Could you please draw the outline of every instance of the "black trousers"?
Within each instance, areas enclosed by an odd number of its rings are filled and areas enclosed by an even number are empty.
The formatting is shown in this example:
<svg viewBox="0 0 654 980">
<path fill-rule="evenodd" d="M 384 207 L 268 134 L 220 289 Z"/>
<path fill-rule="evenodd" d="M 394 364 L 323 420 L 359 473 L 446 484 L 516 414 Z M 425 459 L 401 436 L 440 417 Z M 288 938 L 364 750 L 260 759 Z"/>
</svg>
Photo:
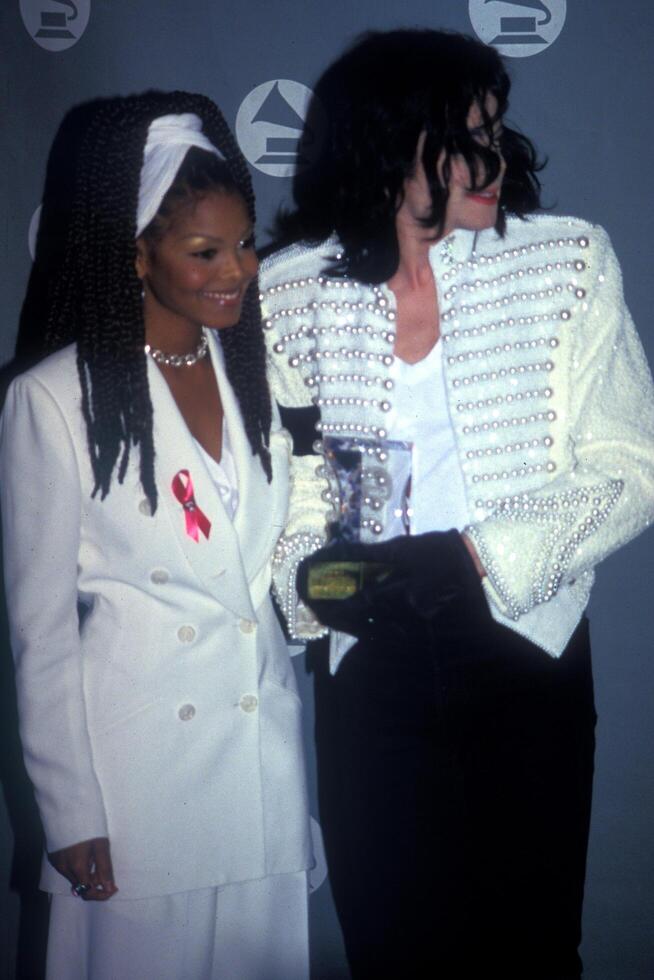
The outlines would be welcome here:
<svg viewBox="0 0 654 980">
<path fill-rule="evenodd" d="M 486 611 L 475 610 L 439 627 L 419 625 L 356 644 L 333 677 L 328 674 L 326 650 L 314 649 L 320 806 L 332 886 L 353 978 L 436 977 L 451 980 L 496 974 L 506 980 L 561 980 L 582 975 L 578 953 L 593 770 L 595 716 L 587 620 L 581 622 L 560 659 L 554 659 L 521 636 L 495 623 Z"/>
</svg>

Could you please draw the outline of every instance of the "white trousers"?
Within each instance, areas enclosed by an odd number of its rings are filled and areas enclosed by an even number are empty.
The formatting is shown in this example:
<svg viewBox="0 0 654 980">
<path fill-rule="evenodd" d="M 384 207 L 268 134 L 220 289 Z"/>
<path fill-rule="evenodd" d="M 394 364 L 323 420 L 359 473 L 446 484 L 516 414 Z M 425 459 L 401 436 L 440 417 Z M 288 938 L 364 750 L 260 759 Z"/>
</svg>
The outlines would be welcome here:
<svg viewBox="0 0 654 980">
<path fill-rule="evenodd" d="M 85 902 L 74 896 L 52 895 L 47 962 L 47 980 L 307 980 L 309 973 L 308 944 L 308 886 L 306 872 L 265 877 L 255 881 L 141 900 L 122 900 L 117 896 L 104 903 Z"/>
</svg>

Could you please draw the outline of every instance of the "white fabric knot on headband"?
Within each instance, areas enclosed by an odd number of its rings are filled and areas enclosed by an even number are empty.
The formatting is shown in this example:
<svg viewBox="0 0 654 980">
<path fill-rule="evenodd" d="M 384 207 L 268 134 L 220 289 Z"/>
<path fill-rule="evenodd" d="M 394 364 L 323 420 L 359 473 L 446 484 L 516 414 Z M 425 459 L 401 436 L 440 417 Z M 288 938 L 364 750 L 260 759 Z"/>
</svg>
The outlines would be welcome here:
<svg viewBox="0 0 654 980">
<path fill-rule="evenodd" d="M 197 147 L 212 153 L 224 161 L 224 156 L 201 131 L 202 123 L 199 117 L 193 113 L 165 115 L 153 120 L 149 127 L 144 153 L 144 159 L 141 173 L 138 203 L 136 237 L 140 235 L 155 216 L 166 193 L 169 189 L 186 154 L 191 147 Z"/>
</svg>

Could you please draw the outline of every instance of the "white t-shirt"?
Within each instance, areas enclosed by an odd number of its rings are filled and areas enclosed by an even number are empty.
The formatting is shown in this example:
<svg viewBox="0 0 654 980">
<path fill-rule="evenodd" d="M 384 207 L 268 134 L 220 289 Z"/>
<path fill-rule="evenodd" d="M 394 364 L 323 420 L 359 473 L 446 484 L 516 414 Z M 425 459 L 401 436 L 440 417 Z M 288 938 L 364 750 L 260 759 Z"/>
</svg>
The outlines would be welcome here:
<svg viewBox="0 0 654 980">
<path fill-rule="evenodd" d="M 391 376 L 395 382 L 393 405 L 388 418 L 389 438 L 413 442 L 411 492 L 411 534 L 417 534 L 435 530 L 462 529 L 467 522 L 466 493 L 455 444 L 453 429 L 448 409 L 442 363 L 442 343 L 439 339 L 426 357 L 413 365 L 396 358 L 391 368 Z M 392 532 L 383 537 L 390 537 L 398 533 L 398 529 L 388 529 Z"/>
</svg>

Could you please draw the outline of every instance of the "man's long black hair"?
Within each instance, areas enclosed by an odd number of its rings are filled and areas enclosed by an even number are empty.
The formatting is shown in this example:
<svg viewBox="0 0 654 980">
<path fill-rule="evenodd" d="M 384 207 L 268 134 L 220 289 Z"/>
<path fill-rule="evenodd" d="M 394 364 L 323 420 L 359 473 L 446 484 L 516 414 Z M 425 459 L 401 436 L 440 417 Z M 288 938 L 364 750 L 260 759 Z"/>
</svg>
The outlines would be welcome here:
<svg viewBox="0 0 654 980">
<path fill-rule="evenodd" d="M 499 173 L 498 147 L 506 163 L 496 230 L 503 234 L 506 213 L 524 216 L 540 207 L 538 172 L 541 168 L 532 144 L 526 137 L 505 125 L 497 144 L 495 126 L 507 109 L 510 81 L 497 50 L 463 34 L 421 29 L 368 32 L 326 69 L 316 84 L 305 127 L 306 153 L 315 152 L 314 164 L 296 174 L 293 189 L 295 209 L 279 217 L 276 230 L 279 243 L 303 239 L 318 242 L 336 232 L 342 246 L 343 261 L 325 270 L 332 275 L 347 275 L 372 284 L 389 280 L 398 268 L 399 256 L 395 220 L 406 180 L 414 171 L 419 136 L 425 134 L 422 159 L 431 195 L 431 211 L 423 222 L 438 237 L 445 224 L 451 157 L 462 155 L 472 175 L 482 174 L 477 186 L 489 186 Z M 467 118 L 472 103 L 479 104 L 486 139 L 480 142 L 468 131 Z M 498 106 L 492 117 L 487 110 L 486 96 L 494 95 Z"/>
</svg>

